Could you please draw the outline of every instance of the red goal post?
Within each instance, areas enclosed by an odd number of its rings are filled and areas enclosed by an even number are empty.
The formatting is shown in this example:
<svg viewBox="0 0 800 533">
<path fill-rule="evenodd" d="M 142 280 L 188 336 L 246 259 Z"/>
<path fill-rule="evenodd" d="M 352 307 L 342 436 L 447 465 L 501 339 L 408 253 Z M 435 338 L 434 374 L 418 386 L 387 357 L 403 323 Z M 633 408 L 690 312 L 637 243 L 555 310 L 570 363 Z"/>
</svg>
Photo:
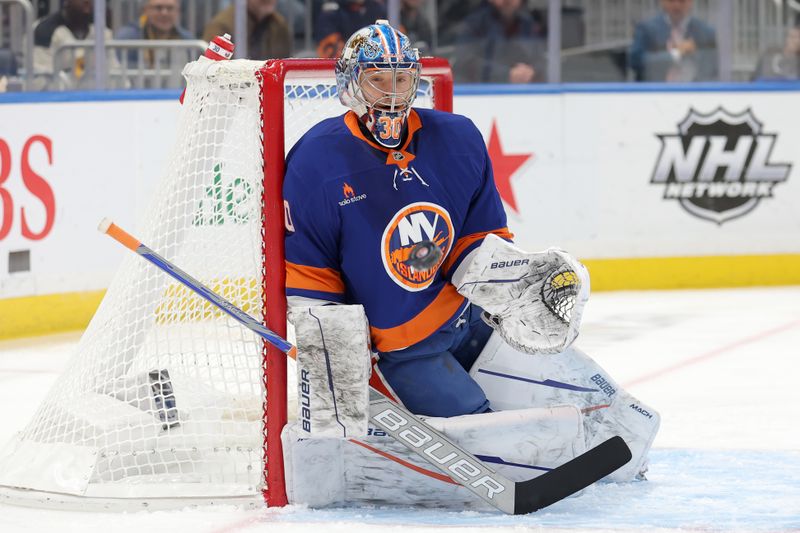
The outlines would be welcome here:
<svg viewBox="0 0 800 533">
<path fill-rule="evenodd" d="M 282 336 L 286 335 L 285 269 L 283 244 L 284 232 L 284 202 L 267 201 L 271 198 L 281 198 L 285 165 L 284 153 L 291 147 L 286 145 L 284 104 L 286 80 L 313 80 L 333 76 L 336 59 L 285 59 L 268 61 L 261 71 L 262 87 L 262 100 L 265 116 L 263 127 L 264 149 L 264 187 L 263 216 L 265 222 L 263 248 L 265 283 L 264 321 L 267 327 Z M 271 456 L 270 449 L 281 453 L 280 431 L 287 421 L 286 403 L 278 396 L 286 393 L 286 356 L 273 346 L 265 345 L 265 368 L 270 369 L 265 375 L 268 405 L 273 405 L 265 415 L 265 463 L 273 466 L 266 470 L 264 498 L 268 506 L 281 506 L 287 503 L 285 491 L 282 455 Z M 449 62 L 442 58 L 422 58 L 422 78 L 429 80 L 431 91 L 431 103 L 433 108 L 448 112 L 453 111 L 453 78 Z M 282 296 L 269 299 L 268 294 Z M 270 110 L 281 110 L 271 115 Z"/>
</svg>

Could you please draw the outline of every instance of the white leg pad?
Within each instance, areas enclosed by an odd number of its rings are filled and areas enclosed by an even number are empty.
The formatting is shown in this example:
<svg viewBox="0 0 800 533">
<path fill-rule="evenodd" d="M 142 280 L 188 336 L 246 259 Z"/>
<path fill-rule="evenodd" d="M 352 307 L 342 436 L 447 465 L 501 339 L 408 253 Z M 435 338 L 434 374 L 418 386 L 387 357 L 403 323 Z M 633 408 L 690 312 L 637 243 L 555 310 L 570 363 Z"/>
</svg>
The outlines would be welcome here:
<svg viewBox="0 0 800 533">
<path fill-rule="evenodd" d="M 346 437 L 365 436 L 367 432 L 370 361 L 369 339 L 367 322 L 363 307 L 359 305 L 328 305 L 292 308 L 291 317 L 297 340 L 297 365 L 298 409 L 299 428 L 305 433 L 305 438 Z"/>
<path fill-rule="evenodd" d="M 284 458 L 286 492 L 289 503 L 306 505 L 317 508 L 344 504 L 342 497 L 345 493 L 345 478 L 343 473 L 344 453 L 342 448 L 350 444 L 342 438 L 320 438 L 310 439 L 306 438 L 307 432 L 303 430 L 298 421 L 288 424 L 284 428 L 281 435 Z"/>
<path fill-rule="evenodd" d="M 584 430 L 580 410 L 572 405 L 556 405 L 543 408 L 533 408 L 460 416 L 448 418 L 429 418 L 425 420 L 433 427 L 441 431 L 473 454 L 501 457 L 504 462 L 551 468 L 562 464 L 586 451 Z M 543 470 L 533 471 L 529 469 L 493 463 L 493 467 L 515 481 L 530 479 L 541 474 Z"/>
<path fill-rule="evenodd" d="M 534 357 L 516 350 L 504 342 L 497 334 L 493 335 L 469 372 L 485 391 L 493 409 L 503 410 L 566 404 L 576 405 L 584 414 L 584 426 L 588 449 L 615 435 L 621 436 L 630 447 L 633 457 L 630 462 L 605 479 L 612 481 L 629 481 L 644 473 L 647 467 L 647 455 L 660 425 L 660 415 L 651 407 L 639 401 L 622 389 L 597 363 L 576 347 L 570 347 L 558 354 Z"/>
<path fill-rule="evenodd" d="M 405 505 L 442 508 L 487 510 L 492 509 L 465 488 L 439 479 L 441 472 L 377 428 L 370 427 L 369 436 L 349 441 L 342 439 L 304 439 L 302 430 L 294 423 L 287 426 L 282 433 L 286 472 L 287 494 L 291 503 L 320 507 L 342 505 Z M 463 448 L 484 458 L 492 468 L 516 481 L 534 478 L 584 452 L 586 448 L 581 414 L 574 405 L 541 409 L 537 408 L 448 418 L 428 418 L 427 422 L 444 433 Z M 390 459 L 375 450 L 388 454 Z"/>
</svg>

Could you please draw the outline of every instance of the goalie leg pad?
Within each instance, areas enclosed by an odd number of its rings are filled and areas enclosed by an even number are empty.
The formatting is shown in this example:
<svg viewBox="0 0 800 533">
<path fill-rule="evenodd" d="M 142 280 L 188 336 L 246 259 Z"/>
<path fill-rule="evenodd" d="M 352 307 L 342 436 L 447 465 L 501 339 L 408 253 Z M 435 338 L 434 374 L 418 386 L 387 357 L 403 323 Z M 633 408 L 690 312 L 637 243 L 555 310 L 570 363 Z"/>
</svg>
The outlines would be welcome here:
<svg viewBox="0 0 800 533">
<path fill-rule="evenodd" d="M 297 338 L 297 369 L 298 415 L 300 427 L 307 438 L 366 436 L 369 411 L 368 399 L 371 359 L 367 321 L 362 305 L 327 305 L 326 306 L 296 307 L 292 309 L 291 317 Z"/>
<path fill-rule="evenodd" d="M 565 404 L 576 405 L 583 413 L 587 450 L 615 435 L 621 436 L 632 450 L 632 460 L 605 479 L 612 481 L 628 481 L 642 476 L 647 467 L 647 454 L 660 426 L 660 416 L 655 410 L 624 391 L 596 362 L 575 346 L 557 354 L 533 358 L 507 345 L 499 335 L 493 335 L 470 372 L 486 393 L 494 409 L 502 410 Z"/>
<path fill-rule="evenodd" d="M 360 439 L 304 439 L 302 430 L 294 423 L 286 426 L 282 435 L 284 449 L 287 493 L 290 503 L 320 507 L 342 505 L 400 505 L 454 509 L 495 510 L 462 486 L 446 481 L 438 470 L 379 429 L 370 426 L 370 435 Z M 445 434 L 457 444 L 489 461 L 492 468 L 516 481 L 531 479 L 585 452 L 585 439 L 580 411 L 572 405 L 549 408 L 487 413 L 448 418 L 427 418 L 427 422 Z"/>
<path fill-rule="evenodd" d="M 345 495 L 344 456 L 343 448 L 349 444 L 346 440 L 339 438 L 318 438 L 310 439 L 306 437 L 307 433 L 302 427 L 300 422 L 296 421 L 286 425 L 281 434 L 282 445 L 284 457 L 285 484 L 288 501 L 293 504 L 298 503 L 318 508 L 343 504 Z"/>
<path fill-rule="evenodd" d="M 488 316 L 487 322 L 513 347 L 528 354 L 558 353 L 570 345 L 578 334 L 582 312 L 589 295 L 589 277 L 586 268 L 574 258 L 562 251 L 552 248 L 540 253 L 527 253 L 493 234 L 488 234 L 467 265 L 462 264 L 453 275 L 452 282 L 460 293 L 472 303 L 484 309 Z"/>
</svg>

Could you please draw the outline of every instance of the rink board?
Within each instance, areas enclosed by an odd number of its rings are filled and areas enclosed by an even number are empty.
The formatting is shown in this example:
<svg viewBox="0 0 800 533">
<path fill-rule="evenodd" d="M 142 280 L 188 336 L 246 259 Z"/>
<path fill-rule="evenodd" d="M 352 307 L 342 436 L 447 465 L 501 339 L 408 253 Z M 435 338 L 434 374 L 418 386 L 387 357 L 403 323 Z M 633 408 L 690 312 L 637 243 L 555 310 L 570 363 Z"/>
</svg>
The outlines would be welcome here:
<svg viewBox="0 0 800 533">
<path fill-rule="evenodd" d="M 664 86 L 650 85 L 463 86 L 456 89 L 455 112 L 471 117 L 486 139 L 495 168 L 495 176 L 517 243 L 530 250 L 559 246 L 587 262 L 595 290 L 800 284 L 800 152 L 800 108 L 796 105 L 800 84 L 789 84 Z M 83 326 L 91 313 L 91 299 L 98 300 L 121 260 L 122 253 L 93 229 L 103 216 L 111 216 L 135 232 L 173 144 L 179 108 L 172 91 L 1 95 L 0 100 L 0 210 L 0 339 Z M 715 173 L 725 177 L 712 193 L 710 183 Z M 39 298 L 58 295 L 54 306 Z"/>
</svg>

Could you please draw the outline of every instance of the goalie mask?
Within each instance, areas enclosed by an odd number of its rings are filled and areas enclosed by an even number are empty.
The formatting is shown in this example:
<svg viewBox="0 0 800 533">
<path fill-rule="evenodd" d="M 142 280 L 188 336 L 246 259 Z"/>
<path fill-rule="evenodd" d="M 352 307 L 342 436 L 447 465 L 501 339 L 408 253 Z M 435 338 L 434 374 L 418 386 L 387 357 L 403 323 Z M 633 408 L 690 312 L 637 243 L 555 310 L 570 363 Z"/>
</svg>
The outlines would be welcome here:
<svg viewBox="0 0 800 533">
<path fill-rule="evenodd" d="M 407 37 L 393 28 L 384 20 L 379 20 L 374 24 L 360 29 L 349 38 L 335 67 L 339 99 L 343 104 L 354 111 L 376 142 L 387 148 L 395 148 L 400 145 L 406 121 L 416 94 L 419 83 L 421 67 L 418 50 L 411 47 Z"/>
</svg>

